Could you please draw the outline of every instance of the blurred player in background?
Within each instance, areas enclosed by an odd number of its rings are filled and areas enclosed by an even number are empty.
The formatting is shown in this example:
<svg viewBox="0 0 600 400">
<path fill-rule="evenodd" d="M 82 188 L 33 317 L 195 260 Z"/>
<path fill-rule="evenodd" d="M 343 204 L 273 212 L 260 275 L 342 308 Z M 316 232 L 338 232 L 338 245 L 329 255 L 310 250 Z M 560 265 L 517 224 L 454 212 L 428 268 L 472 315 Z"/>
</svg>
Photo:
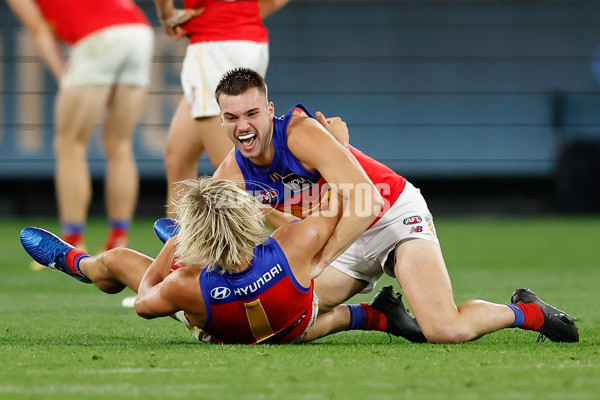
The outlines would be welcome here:
<svg viewBox="0 0 600 400">
<path fill-rule="evenodd" d="M 129 225 L 136 208 L 139 184 L 137 168 L 133 153 L 133 132 L 144 102 L 149 82 L 154 40 L 153 31 L 143 11 L 130 0 L 7 0 L 8 4 L 33 37 L 41 56 L 60 86 L 55 101 L 55 129 L 54 148 L 56 160 L 55 181 L 62 235 L 67 242 L 78 247 L 84 246 L 84 230 L 92 194 L 91 181 L 87 160 L 87 148 L 95 126 L 104 116 L 102 136 L 107 164 L 105 181 L 106 193 L 106 205 L 110 228 L 104 245 L 105 249 L 127 246 Z M 66 61 L 61 41 L 70 45 L 70 55 Z"/>
<path fill-rule="evenodd" d="M 168 183 L 167 214 L 174 210 L 170 200 L 178 198 L 175 182 L 198 177 L 198 164 L 205 151 L 214 168 L 218 167 L 233 145 L 224 133 L 219 120 L 219 108 L 214 98 L 214 91 L 222 75 L 229 69 L 244 66 L 257 70 L 264 76 L 267 70 L 269 58 L 268 31 L 261 21 L 285 5 L 290 0 L 233 0 L 229 1 L 207 0 L 183 0 L 185 10 L 175 8 L 173 0 L 155 0 L 158 16 L 167 34 L 177 41 L 187 36 L 189 42 L 181 72 L 181 82 L 184 94 L 170 124 L 164 159 Z"/>
<path fill-rule="evenodd" d="M 94 257 L 71 246 L 49 232 L 33 227 L 24 228 L 20 236 L 24 248 L 39 263 L 61 271 L 82 282 L 93 283 L 103 292 L 116 293 L 128 287 L 137 292 L 135 307 L 137 313 L 144 318 L 174 316 L 200 337 L 200 329 L 211 336 L 211 341 L 218 343 L 291 343 L 311 340 L 346 329 L 385 331 L 420 341 L 424 340 L 419 328 L 389 287 L 383 289 L 370 304 L 340 305 L 323 319 L 318 318 L 318 301 L 311 276 L 315 257 L 330 236 L 338 220 L 337 198 L 331 199 L 327 208 L 296 223 L 283 226 L 269 237 L 265 225 L 265 218 L 256 199 L 230 181 L 207 177 L 184 182 L 183 194 L 175 205 L 178 222 L 167 218 L 157 221 L 155 228 L 161 239 L 168 239 L 156 260 L 129 249 L 114 249 Z M 369 214 L 374 219 L 379 209 L 374 208 Z"/>
</svg>

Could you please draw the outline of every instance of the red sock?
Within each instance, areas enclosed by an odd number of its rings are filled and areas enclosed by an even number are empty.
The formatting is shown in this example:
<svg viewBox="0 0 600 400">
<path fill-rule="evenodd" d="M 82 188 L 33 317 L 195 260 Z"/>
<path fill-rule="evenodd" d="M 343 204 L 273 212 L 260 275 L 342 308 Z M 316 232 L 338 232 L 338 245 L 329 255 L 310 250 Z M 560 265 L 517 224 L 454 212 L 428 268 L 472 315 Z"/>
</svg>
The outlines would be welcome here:
<svg viewBox="0 0 600 400">
<path fill-rule="evenodd" d="M 365 317 L 364 330 L 368 330 L 387 331 L 387 319 L 384 313 L 380 311 L 373 309 L 368 303 L 364 302 L 360 304 L 363 309 L 365 313 Z"/>
<path fill-rule="evenodd" d="M 105 250 L 109 250 L 118 247 L 126 247 L 128 238 L 128 231 L 121 229 L 111 229 L 109 234 L 105 243 Z"/>
<path fill-rule="evenodd" d="M 77 247 L 83 243 L 84 238 L 82 233 L 75 233 L 71 234 L 67 234 L 63 235 L 63 240 L 68 243 L 75 247 Z"/>
<path fill-rule="evenodd" d="M 524 329 L 538 331 L 542 327 L 544 323 L 544 315 L 542 310 L 537 304 L 533 303 L 515 303 L 523 312 L 525 319 L 523 324 L 520 328 Z"/>
<path fill-rule="evenodd" d="M 74 249 L 67 252 L 65 259 L 65 264 L 75 275 L 80 276 L 85 276 L 80 271 L 78 267 L 78 262 L 81 257 L 79 256 L 90 256 L 86 252 L 78 249 Z"/>
</svg>

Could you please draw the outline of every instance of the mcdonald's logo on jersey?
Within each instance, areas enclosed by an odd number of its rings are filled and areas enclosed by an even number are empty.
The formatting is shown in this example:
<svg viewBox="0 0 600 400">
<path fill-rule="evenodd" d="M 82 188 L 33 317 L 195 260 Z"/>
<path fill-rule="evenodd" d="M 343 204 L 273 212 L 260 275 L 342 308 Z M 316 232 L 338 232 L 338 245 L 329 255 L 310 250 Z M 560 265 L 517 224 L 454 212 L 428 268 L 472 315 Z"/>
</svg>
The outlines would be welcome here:
<svg viewBox="0 0 600 400">
<path fill-rule="evenodd" d="M 276 172 L 269 174 L 269 178 L 270 178 L 272 182 L 276 182 L 282 179 L 283 177 L 282 175 L 277 172 Z"/>
</svg>

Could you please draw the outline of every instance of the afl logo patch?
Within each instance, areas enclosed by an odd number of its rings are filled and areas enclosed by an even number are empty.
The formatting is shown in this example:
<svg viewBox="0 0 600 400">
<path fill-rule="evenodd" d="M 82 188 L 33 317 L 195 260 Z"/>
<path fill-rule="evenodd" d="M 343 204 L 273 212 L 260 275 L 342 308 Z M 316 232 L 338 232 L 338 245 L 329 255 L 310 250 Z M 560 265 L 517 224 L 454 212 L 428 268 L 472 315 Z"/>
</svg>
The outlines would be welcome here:
<svg viewBox="0 0 600 400">
<path fill-rule="evenodd" d="M 247 191 L 255 197 L 263 204 L 277 204 L 279 196 L 278 191 L 261 182 L 248 180 L 250 181 L 244 182 Z"/>
<path fill-rule="evenodd" d="M 216 287 L 211 290 L 210 294 L 212 298 L 219 300 L 227 298 L 231 293 L 230 289 L 226 287 Z"/>
<path fill-rule="evenodd" d="M 422 222 L 422 218 L 419 216 L 414 216 L 403 219 L 403 223 L 406 225 L 410 225 L 417 224 Z"/>
</svg>

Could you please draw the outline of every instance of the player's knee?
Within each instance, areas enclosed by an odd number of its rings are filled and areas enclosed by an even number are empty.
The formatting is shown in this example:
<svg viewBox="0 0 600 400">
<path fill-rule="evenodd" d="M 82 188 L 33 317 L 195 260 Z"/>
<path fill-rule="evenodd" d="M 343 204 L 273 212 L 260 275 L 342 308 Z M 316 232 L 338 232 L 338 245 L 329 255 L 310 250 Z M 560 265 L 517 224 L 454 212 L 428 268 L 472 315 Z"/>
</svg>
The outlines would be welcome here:
<svg viewBox="0 0 600 400">
<path fill-rule="evenodd" d="M 454 344 L 463 343 L 469 341 L 471 338 L 469 334 L 460 323 L 451 323 L 445 322 L 447 323 L 437 323 L 429 324 L 425 326 L 421 326 L 422 331 L 428 342 L 439 344 Z"/>
<path fill-rule="evenodd" d="M 84 155 L 87 150 L 87 144 L 83 142 L 73 139 L 65 135 L 57 135 L 53 142 L 53 147 L 54 151 L 57 156 L 78 156 L 80 153 Z"/>
<path fill-rule="evenodd" d="M 113 160 L 134 159 L 133 148 L 131 141 L 121 140 L 123 141 L 105 141 L 104 145 L 105 155 L 109 162 Z"/>
<path fill-rule="evenodd" d="M 423 330 L 423 333 L 426 338 L 428 342 L 436 344 L 456 344 L 463 343 L 467 341 L 463 335 L 458 334 L 458 332 L 453 331 L 446 329 L 436 330 L 427 331 Z"/>
<path fill-rule="evenodd" d="M 165 152 L 163 161 L 166 171 L 169 176 L 177 177 L 181 172 L 185 170 L 187 164 L 182 157 L 180 157 L 178 153 L 174 151 L 169 151 L 168 148 Z"/>
<path fill-rule="evenodd" d="M 330 296 L 325 295 L 327 294 L 317 294 L 319 298 L 319 315 L 324 314 L 331 311 L 332 310 L 340 303 L 336 304 L 336 300 L 335 300 Z"/>
<path fill-rule="evenodd" d="M 197 167 L 203 152 L 203 148 L 191 144 L 187 145 L 179 142 L 175 143 L 168 141 L 165 150 L 163 162 L 168 176 L 178 180 L 186 179 L 191 175 L 195 175 L 197 172 Z"/>
<path fill-rule="evenodd" d="M 97 261 L 95 274 L 98 278 L 94 280 L 94 284 L 102 291 L 106 293 L 117 293 L 123 290 L 125 286 L 115 279 L 115 267 L 125 256 L 126 249 L 120 248 L 116 248 L 107 251 L 97 256 Z"/>
</svg>

